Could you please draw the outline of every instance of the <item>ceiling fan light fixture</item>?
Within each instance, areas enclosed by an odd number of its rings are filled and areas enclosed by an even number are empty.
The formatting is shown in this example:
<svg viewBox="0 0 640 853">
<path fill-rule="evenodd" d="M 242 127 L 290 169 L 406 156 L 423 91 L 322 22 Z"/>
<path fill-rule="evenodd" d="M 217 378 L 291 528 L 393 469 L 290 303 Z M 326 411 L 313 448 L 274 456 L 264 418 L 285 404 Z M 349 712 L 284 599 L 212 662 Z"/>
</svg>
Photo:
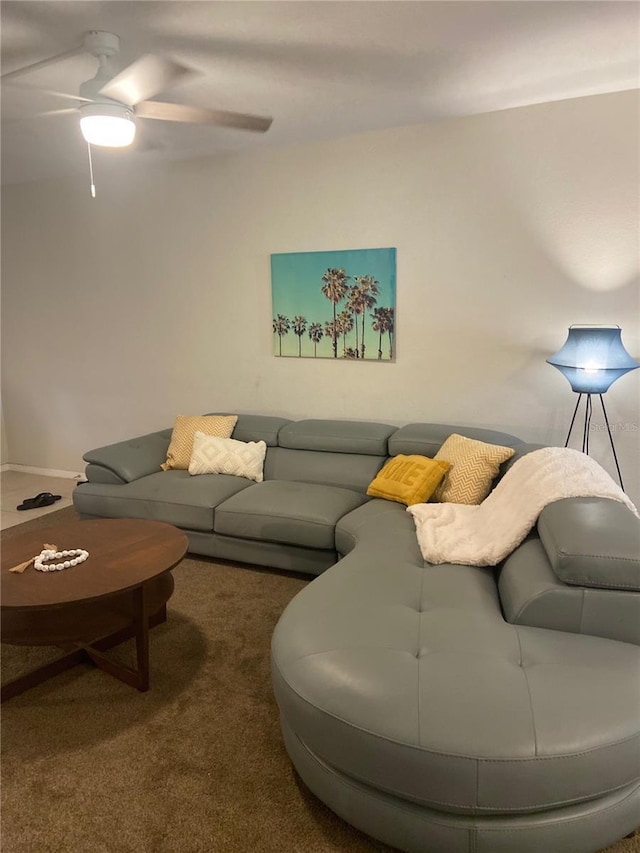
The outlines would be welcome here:
<svg viewBox="0 0 640 853">
<path fill-rule="evenodd" d="M 82 134 L 85 140 L 92 145 L 111 147 L 125 147 L 131 144 L 135 136 L 136 128 L 133 111 L 125 106 L 114 103 L 92 103 L 81 107 L 80 125 Z"/>
</svg>

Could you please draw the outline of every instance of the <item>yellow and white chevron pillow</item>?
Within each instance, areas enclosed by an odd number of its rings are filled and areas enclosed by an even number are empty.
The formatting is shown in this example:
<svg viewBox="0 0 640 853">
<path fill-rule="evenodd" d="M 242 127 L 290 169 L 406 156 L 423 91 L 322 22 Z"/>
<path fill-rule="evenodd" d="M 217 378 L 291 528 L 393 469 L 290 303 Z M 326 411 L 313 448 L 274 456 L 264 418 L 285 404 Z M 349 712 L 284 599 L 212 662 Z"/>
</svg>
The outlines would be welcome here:
<svg viewBox="0 0 640 853">
<path fill-rule="evenodd" d="M 237 415 L 229 416 L 216 415 L 196 416 L 190 416 L 178 415 L 175 420 L 166 460 L 161 466 L 162 470 L 177 469 L 188 469 L 192 453 L 194 437 L 196 431 L 226 439 L 231 436 L 238 419 Z"/>
<path fill-rule="evenodd" d="M 192 456 L 188 468 L 190 475 L 218 473 L 244 477 L 259 482 L 263 482 L 263 469 L 266 450 L 266 445 L 265 441 L 251 442 L 244 442 L 228 438 L 218 438 L 214 436 L 209 436 L 197 431 L 194 437 Z"/>
<path fill-rule="evenodd" d="M 512 457 L 516 451 L 512 448 L 495 445 L 457 435 L 452 433 L 433 458 L 451 463 L 451 467 L 434 493 L 434 501 L 473 505 L 480 505 L 490 492 L 492 481 L 498 473 L 500 465 Z"/>
</svg>

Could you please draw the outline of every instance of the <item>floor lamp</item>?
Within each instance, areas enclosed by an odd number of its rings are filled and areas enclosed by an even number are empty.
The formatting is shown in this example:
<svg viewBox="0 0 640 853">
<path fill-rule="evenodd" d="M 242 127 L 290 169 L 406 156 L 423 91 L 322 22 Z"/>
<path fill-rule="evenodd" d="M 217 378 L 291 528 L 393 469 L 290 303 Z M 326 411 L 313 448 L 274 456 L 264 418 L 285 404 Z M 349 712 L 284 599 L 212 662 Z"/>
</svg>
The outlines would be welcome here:
<svg viewBox="0 0 640 853">
<path fill-rule="evenodd" d="M 582 398 L 585 397 L 585 406 L 582 443 L 582 451 L 589 454 L 589 433 L 592 411 L 592 396 L 599 396 L 621 488 L 624 488 L 612 434 L 604 402 L 603 396 L 612 384 L 624 374 L 639 367 L 640 365 L 626 350 L 621 340 L 621 328 L 617 326 L 597 326 L 573 325 L 569 327 L 567 340 L 561 349 L 546 360 L 563 374 L 578 397 L 565 443 L 567 448 Z"/>
</svg>

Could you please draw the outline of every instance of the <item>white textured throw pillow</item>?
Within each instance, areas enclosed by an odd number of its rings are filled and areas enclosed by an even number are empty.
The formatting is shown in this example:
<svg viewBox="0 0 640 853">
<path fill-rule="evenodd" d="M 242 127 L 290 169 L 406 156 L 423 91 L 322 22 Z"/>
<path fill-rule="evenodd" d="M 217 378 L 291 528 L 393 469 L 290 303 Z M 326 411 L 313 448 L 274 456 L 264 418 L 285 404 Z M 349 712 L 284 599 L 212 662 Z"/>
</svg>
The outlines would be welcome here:
<svg viewBox="0 0 640 853">
<path fill-rule="evenodd" d="M 263 482 L 263 468 L 266 451 L 266 445 L 265 441 L 251 442 L 244 442 L 228 438 L 220 438 L 195 431 L 192 454 L 188 468 L 189 474 L 194 475 L 213 473 L 220 473 L 244 477 L 259 482 Z"/>
</svg>

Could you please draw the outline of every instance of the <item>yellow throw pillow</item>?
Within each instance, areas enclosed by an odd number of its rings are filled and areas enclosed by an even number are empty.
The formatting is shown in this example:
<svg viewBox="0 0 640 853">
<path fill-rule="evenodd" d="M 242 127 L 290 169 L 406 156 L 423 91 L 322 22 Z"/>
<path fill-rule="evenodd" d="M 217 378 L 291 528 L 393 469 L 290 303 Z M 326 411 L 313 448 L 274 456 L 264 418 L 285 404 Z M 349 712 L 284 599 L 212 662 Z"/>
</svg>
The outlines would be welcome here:
<svg viewBox="0 0 640 853">
<path fill-rule="evenodd" d="M 438 461 L 419 455 L 404 455 L 400 454 L 387 462 L 368 487 L 367 495 L 386 499 L 409 505 L 425 502 L 431 496 L 450 467 L 448 462 Z"/>
<path fill-rule="evenodd" d="M 167 454 L 166 462 L 161 465 L 162 470 L 177 469 L 188 470 L 192 452 L 195 432 L 199 431 L 209 436 L 215 436 L 221 438 L 230 438 L 237 421 L 238 416 L 190 416 L 178 415 L 175 420 L 174 426 Z"/>
<path fill-rule="evenodd" d="M 492 481 L 498 473 L 500 465 L 514 455 L 514 449 L 467 438 L 453 433 L 444 443 L 434 458 L 450 463 L 450 469 L 443 481 L 436 490 L 434 497 L 435 501 L 472 505 L 479 505 L 490 492 Z"/>
</svg>

